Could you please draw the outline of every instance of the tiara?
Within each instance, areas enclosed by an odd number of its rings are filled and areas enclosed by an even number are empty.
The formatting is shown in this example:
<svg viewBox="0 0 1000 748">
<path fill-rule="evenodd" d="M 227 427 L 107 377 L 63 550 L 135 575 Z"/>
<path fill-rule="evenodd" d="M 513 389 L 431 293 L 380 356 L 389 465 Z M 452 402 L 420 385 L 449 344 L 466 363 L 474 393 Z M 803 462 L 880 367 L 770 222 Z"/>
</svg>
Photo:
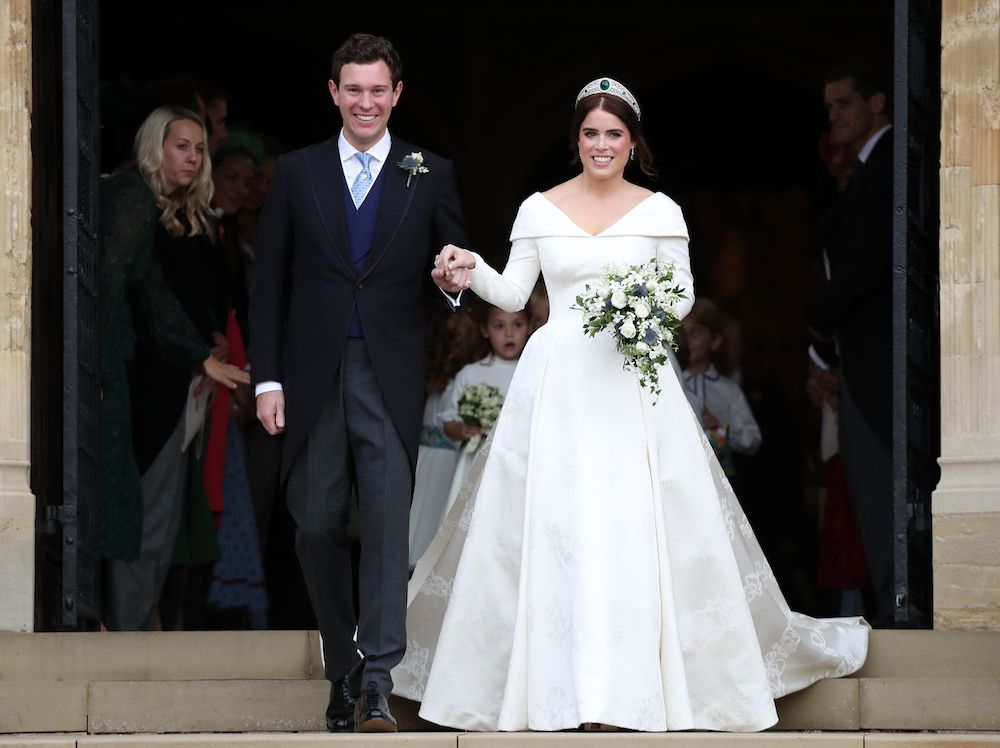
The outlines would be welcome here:
<svg viewBox="0 0 1000 748">
<path fill-rule="evenodd" d="M 636 99 L 626 87 L 614 79 L 605 77 L 593 80 L 581 89 L 576 100 L 576 104 L 585 97 L 596 94 L 608 94 L 619 98 L 626 102 L 636 113 L 637 118 L 641 119 L 641 114 L 639 105 Z"/>
</svg>

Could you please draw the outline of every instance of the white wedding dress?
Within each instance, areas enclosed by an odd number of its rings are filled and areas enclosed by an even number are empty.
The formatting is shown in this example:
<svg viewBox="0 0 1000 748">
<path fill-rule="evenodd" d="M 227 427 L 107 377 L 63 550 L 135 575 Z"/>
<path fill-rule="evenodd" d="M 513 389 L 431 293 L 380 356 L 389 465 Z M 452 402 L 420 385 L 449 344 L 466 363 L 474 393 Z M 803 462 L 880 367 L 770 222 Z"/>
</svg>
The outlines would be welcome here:
<svg viewBox="0 0 1000 748">
<path fill-rule="evenodd" d="M 418 563 L 410 583 L 406 655 L 393 672 L 395 695 L 421 702 L 420 716 L 436 724 L 478 731 L 559 730 L 596 722 L 642 731 L 690 730 L 757 731 L 776 723 L 774 699 L 826 677 L 842 676 L 858 670 L 866 658 L 870 626 L 861 618 L 816 619 L 791 611 L 670 365 L 661 369 L 662 392 L 655 403 L 634 374 L 625 372 L 610 335 L 585 336 L 580 312 L 571 308 L 587 283 L 598 281 L 605 263 L 674 262 L 675 278 L 690 290 L 681 314 L 689 310 L 693 295 L 685 224 L 677 204 L 656 192 L 595 237 L 582 230 L 544 196 L 536 192 L 522 204 L 512 230 L 511 255 L 502 276 L 478 257 L 471 290 L 508 311 L 522 308 L 541 269 L 550 297 L 550 320 L 528 339 L 498 421 L 442 527 Z"/>
</svg>

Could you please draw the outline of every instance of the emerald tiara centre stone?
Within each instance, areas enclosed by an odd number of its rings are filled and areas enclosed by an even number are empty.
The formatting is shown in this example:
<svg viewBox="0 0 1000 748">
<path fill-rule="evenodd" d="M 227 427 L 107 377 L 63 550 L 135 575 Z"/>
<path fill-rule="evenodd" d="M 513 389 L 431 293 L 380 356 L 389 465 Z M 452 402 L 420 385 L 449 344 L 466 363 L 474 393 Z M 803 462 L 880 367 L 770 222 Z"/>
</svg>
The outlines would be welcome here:
<svg viewBox="0 0 1000 748">
<path fill-rule="evenodd" d="M 612 95 L 625 101 L 633 110 L 636 114 L 637 118 L 641 120 L 641 111 L 638 103 L 636 99 L 628 89 L 621 83 L 609 77 L 602 77 L 592 81 L 582 88 L 577 97 L 576 103 L 588 96 L 596 94 Z"/>
</svg>

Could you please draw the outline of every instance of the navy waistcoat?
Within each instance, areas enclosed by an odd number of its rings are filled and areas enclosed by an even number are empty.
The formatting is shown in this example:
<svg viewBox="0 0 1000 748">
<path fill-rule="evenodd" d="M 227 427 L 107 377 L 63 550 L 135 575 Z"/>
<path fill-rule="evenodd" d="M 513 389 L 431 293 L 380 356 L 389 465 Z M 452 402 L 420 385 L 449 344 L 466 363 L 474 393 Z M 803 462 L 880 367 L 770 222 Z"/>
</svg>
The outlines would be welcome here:
<svg viewBox="0 0 1000 748">
<path fill-rule="evenodd" d="M 384 181 L 382 180 L 383 171 L 380 171 L 363 202 L 356 209 L 349 187 L 345 180 L 343 184 L 344 210 L 349 251 L 356 271 L 360 274 L 372 248 L 376 231 L 378 215 Z M 364 334 L 356 304 L 348 333 L 349 337 L 363 338 Z"/>
</svg>

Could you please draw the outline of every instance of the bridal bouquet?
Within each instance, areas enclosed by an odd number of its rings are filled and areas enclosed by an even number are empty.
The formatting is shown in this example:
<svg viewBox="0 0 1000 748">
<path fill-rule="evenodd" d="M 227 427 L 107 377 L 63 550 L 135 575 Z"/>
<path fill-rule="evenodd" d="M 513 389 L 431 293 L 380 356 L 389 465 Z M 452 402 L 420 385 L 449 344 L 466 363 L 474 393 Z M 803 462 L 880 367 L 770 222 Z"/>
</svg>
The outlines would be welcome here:
<svg viewBox="0 0 1000 748">
<path fill-rule="evenodd" d="M 466 385 L 459 398 L 458 407 L 459 417 L 466 422 L 480 427 L 484 433 L 489 431 L 497 421 L 504 397 L 498 388 L 484 383 Z M 481 435 L 470 440 L 465 450 L 471 452 L 475 450 L 482 439 Z"/>
<path fill-rule="evenodd" d="M 638 373 L 640 385 L 649 389 L 656 397 L 660 392 L 658 367 L 668 361 L 668 346 L 676 351 L 675 333 L 681 322 L 675 311 L 677 302 L 685 297 L 683 289 L 673 281 L 673 265 L 658 265 L 654 260 L 646 264 L 626 266 L 617 264 L 606 265 L 599 283 L 586 285 L 583 294 L 577 296 L 575 308 L 583 311 L 583 330 L 592 337 L 605 330 L 615 338 L 617 351 L 624 356 L 624 370 Z"/>
</svg>

